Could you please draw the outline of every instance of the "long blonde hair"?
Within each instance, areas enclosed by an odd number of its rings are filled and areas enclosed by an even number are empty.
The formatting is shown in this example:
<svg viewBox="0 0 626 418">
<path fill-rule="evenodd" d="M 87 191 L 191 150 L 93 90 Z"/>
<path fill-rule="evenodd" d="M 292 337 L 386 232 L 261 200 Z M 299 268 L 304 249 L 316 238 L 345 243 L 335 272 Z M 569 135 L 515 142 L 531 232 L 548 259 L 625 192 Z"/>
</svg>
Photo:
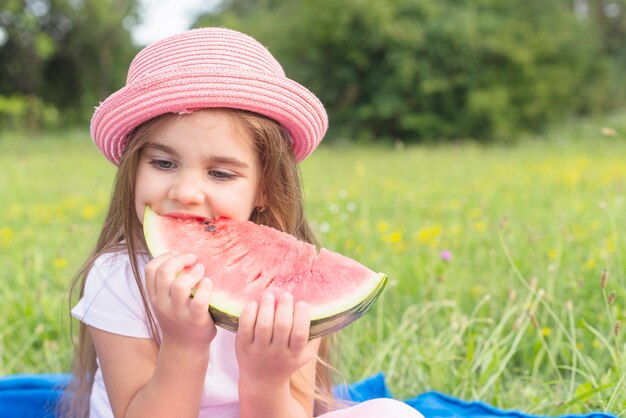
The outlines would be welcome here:
<svg viewBox="0 0 626 418">
<path fill-rule="evenodd" d="M 226 114 L 251 134 L 255 148 L 259 154 L 262 173 L 260 191 L 265 199 L 267 210 L 262 211 L 254 210 L 249 219 L 254 222 L 270 226 L 293 235 L 299 239 L 319 246 L 319 244 L 307 220 L 304 212 L 302 183 L 299 170 L 294 158 L 287 134 L 279 124 L 269 118 L 247 111 L 219 108 Z M 87 276 L 95 260 L 102 254 L 117 250 L 124 250 L 128 252 L 134 277 L 140 290 L 151 333 L 156 348 L 159 343 L 156 321 L 148 308 L 148 299 L 140 279 L 137 254 L 145 251 L 146 246 L 141 226 L 135 210 L 135 186 L 136 170 L 141 151 L 156 131 L 174 118 L 185 116 L 166 114 L 153 119 L 136 128 L 130 136 L 115 178 L 111 199 L 97 243 L 91 253 L 77 273 L 70 287 L 70 307 L 78 297 L 82 297 Z M 95 350 L 85 324 L 81 322 L 78 329 L 73 368 L 73 378 L 60 404 L 61 416 L 81 418 L 88 417 L 90 392 L 97 366 Z M 329 364 L 329 339 L 323 336 L 318 354 L 314 399 L 316 415 L 334 408 L 335 404 L 331 391 L 332 381 Z M 302 375 L 296 373 L 292 379 L 292 390 L 301 391 L 308 386 Z"/>
</svg>

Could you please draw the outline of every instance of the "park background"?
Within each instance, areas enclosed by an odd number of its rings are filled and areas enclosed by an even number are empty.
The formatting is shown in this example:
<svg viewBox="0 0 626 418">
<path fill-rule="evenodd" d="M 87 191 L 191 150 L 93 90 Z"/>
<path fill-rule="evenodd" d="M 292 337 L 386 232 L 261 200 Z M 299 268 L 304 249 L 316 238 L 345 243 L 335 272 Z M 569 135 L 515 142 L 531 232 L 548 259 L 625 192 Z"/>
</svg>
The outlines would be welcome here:
<svg viewBox="0 0 626 418">
<path fill-rule="evenodd" d="M 384 296 L 365 317 L 336 336 L 340 352 L 337 358 L 338 380 L 352 381 L 384 370 L 394 395 L 402 399 L 433 388 L 465 399 L 480 399 L 498 406 L 543 415 L 603 411 L 626 416 L 626 342 L 624 338 L 626 280 L 624 199 L 626 195 L 626 0 L 477 0 L 462 2 L 450 0 L 234 0 L 214 3 L 212 11 L 199 14 L 191 26 L 226 26 L 253 35 L 271 50 L 290 76 L 316 92 L 328 110 L 331 126 L 320 150 L 302 164 L 309 217 L 324 244 L 391 276 Z M 68 371 L 72 352 L 66 290 L 71 279 L 94 242 L 107 204 L 114 168 L 100 157 L 89 139 L 88 126 L 93 107 L 124 83 L 129 62 L 141 46 L 132 43 L 132 31 L 141 20 L 141 6 L 136 0 L 1 0 L 0 13 L 0 196 L 0 375 Z"/>
</svg>

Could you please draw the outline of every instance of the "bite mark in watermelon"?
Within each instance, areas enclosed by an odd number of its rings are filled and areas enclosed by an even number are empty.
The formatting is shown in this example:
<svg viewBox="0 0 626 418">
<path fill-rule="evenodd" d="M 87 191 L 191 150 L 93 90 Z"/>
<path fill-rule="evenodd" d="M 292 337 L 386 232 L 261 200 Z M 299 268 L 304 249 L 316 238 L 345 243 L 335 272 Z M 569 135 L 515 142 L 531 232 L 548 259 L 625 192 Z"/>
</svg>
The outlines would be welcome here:
<svg viewBox="0 0 626 418">
<path fill-rule="evenodd" d="M 318 252 L 312 244 L 300 241 L 291 235 L 250 221 L 240 222 L 223 218 L 212 221 L 164 216 L 160 216 L 146 206 L 143 223 L 144 232 L 149 251 L 154 256 L 173 251 L 193 253 L 205 268 L 205 275 L 213 281 L 213 289 L 209 309 L 215 324 L 231 331 L 236 331 L 239 317 L 246 303 L 252 300 L 259 301 L 263 293 L 268 290 L 276 294 L 286 291 L 292 294 L 295 302 L 305 301 L 310 305 L 311 319 L 310 338 L 316 338 L 339 330 L 347 326 L 363 315 L 380 296 L 388 277 L 382 273 L 376 273 L 353 259 L 323 248 Z"/>
</svg>

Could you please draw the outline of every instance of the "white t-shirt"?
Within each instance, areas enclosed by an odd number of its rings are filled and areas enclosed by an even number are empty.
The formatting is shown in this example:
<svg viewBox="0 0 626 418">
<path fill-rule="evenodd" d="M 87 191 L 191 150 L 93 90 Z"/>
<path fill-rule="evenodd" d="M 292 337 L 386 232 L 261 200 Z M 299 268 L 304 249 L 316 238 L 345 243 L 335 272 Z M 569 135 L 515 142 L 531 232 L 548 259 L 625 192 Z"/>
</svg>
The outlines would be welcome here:
<svg viewBox="0 0 626 418">
<path fill-rule="evenodd" d="M 133 275 L 129 257 L 125 252 L 103 254 L 98 257 L 88 275 L 84 290 L 84 295 L 72 310 L 72 315 L 89 326 L 112 333 L 138 338 L 150 338 L 148 322 L 140 292 Z M 238 382 L 239 372 L 235 354 L 235 333 L 218 328 L 216 336 L 211 344 L 210 353 L 210 361 L 205 379 L 199 417 L 239 418 Z M 99 366 L 94 377 L 90 402 L 90 418 L 113 417 Z M 138 260 L 142 283 L 144 267 L 149 260 L 148 255 L 143 255 Z"/>
</svg>

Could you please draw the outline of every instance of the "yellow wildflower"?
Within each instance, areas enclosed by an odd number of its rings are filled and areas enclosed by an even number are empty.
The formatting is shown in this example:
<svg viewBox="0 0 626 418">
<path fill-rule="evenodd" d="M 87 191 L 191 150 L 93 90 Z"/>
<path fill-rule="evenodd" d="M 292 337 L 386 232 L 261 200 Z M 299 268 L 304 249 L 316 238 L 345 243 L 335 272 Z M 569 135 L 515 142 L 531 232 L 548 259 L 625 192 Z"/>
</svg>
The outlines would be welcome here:
<svg viewBox="0 0 626 418">
<path fill-rule="evenodd" d="M 437 244 L 442 232 L 442 227 L 439 225 L 433 225 L 431 226 L 427 226 L 422 228 L 417 232 L 416 236 L 416 240 L 420 243 L 428 245 L 433 247 Z"/>
<path fill-rule="evenodd" d="M 394 243 L 398 243 L 402 241 L 402 233 L 398 231 L 394 231 L 384 236 L 383 239 L 384 242 Z"/>
<path fill-rule="evenodd" d="M 14 236 L 14 232 L 12 228 L 7 226 L 0 228 L 0 244 L 3 246 L 8 246 L 13 240 Z"/>
<path fill-rule="evenodd" d="M 81 215 L 84 220 L 89 220 L 93 219 L 96 215 L 97 213 L 97 209 L 94 205 L 90 204 L 87 204 L 82 207 Z"/>
<path fill-rule="evenodd" d="M 66 267 L 67 265 L 67 259 L 63 257 L 56 257 L 53 261 L 53 266 L 57 269 L 61 269 Z"/>
<path fill-rule="evenodd" d="M 485 232 L 487 226 L 485 222 L 480 220 L 473 223 L 474 229 L 478 232 Z"/>
</svg>

